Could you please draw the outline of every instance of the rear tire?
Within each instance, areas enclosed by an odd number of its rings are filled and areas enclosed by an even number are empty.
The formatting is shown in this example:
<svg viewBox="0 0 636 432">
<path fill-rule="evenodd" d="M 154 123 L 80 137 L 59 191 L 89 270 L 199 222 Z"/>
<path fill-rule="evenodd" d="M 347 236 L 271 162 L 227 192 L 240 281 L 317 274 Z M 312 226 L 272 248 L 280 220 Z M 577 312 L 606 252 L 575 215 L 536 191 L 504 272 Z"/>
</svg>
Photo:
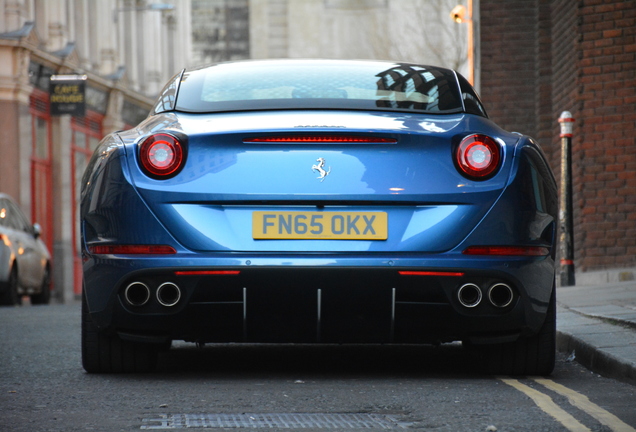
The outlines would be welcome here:
<svg viewBox="0 0 636 432">
<path fill-rule="evenodd" d="M 150 344 L 137 343 L 123 340 L 116 334 L 108 334 L 99 330 L 92 320 L 87 305 L 85 294 L 82 294 L 82 326 L 81 330 L 82 364 L 84 369 L 89 373 L 140 373 L 153 371 L 156 367 L 158 355 L 157 347 Z"/>
<path fill-rule="evenodd" d="M 36 305 L 49 304 L 51 297 L 51 284 L 50 273 L 47 267 L 44 276 L 41 288 L 41 292 L 30 296 L 31 304 Z"/>
<path fill-rule="evenodd" d="M 555 290 L 553 290 L 545 320 L 537 335 L 520 339 L 511 343 L 477 346 L 483 362 L 485 371 L 490 374 L 513 375 L 537 375 L 544 376 L 552 374 L 555 364 L 556 340 L 556 299 Z"/>
<path fill-rule="evenodd" d="M 13 267 L 10 273 L 9 278 L 4 288 L 4 292 L 0 293 L 0 305 L 4 305 L 13 306 L 21 304 L 21 298 L 18 294 L 18 276 L 16 267 Z"/>
</svg>

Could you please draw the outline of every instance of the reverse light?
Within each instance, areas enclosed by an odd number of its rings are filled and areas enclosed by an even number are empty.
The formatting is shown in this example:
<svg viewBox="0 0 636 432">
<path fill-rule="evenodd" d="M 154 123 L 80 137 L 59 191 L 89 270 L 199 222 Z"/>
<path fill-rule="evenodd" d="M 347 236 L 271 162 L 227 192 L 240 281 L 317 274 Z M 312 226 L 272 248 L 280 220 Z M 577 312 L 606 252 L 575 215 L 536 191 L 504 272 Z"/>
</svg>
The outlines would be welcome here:
<svg viewBox="0 0 636 432">
<path fill-rule="evenodd" d="M 389 144 L 393 144 L 397 142 L 396 139 L 380 137 L 370 136 L 340 135 L 285 135 L 281 136 L 274 136 L 264 137 L 246 138 L 242 141 L 245 143 L 369 143 L 380 144 L 384 143 Z"/>
<path fill-rule="evenodd" d="M 456 161 L 461 173 L 474 180 L 482 180 L 486 179 L 497 170 L 501 157 L 501 148 L 493 139 L 485 135 L 475 134 L 464 138 L 461 142 L 456 152 Z"/>
<path fill-rule="evenodd" d="M 91 254 L 102 255 L 136 255 L 140 254 L 151 255 L 159 255 L 176 254 L 176 250 L 172 246 L 164 245 L 95 245 L 87 247 Z"/>
<path fill-rule="evenodd" d="M 141 164 L 145 171 L 152 176 L 157 177 L 164 178 L 176 173 L 181 166 L 183 161 L 183 151 L 182 144 L 174 136 L 167 134 L 155 134 L 145 139 L 140 147 L 140 158 Z"/>
<path fill-rule="evenodd" d="M 502 256 L 546 256 L 550 253 L 549 249 L 545 247 L 535 246 L 523 247 L 525 246 L 471 246 L 463 251 L 463 254 L 468 255 L 479 255 Z"/>
</svg>

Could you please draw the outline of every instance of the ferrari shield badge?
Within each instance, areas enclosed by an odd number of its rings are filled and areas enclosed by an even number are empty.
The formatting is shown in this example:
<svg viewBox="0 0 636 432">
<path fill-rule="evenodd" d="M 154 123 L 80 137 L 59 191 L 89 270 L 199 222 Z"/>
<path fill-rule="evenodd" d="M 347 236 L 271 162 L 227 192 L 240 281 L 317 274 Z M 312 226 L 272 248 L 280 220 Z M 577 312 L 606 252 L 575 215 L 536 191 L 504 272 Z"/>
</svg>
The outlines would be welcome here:
<svg viewBox="0 0 636 432">
<path fill-rule="evenodd" d="M 327 171 L 324 169 L 325 163 L 325 159 L 323 158 L 318 158 L 317 160 L 318 164 L 314 164 L 312 167 L 312 170 L 319 173 L 321 175 L 317 178 L 321 181 L 319 182 L 323 182 L 326 177 L 330 174 L 331 168 L 330 166 Z"/>
</svg>

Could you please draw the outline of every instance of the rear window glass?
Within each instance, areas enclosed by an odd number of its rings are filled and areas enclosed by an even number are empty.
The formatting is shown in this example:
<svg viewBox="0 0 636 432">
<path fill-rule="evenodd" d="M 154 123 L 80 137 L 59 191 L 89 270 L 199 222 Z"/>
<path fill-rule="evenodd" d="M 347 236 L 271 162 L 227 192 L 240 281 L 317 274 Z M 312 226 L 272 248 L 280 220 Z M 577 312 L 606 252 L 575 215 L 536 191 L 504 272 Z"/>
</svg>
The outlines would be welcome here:
<svg viewBox="0 0 636 432">
<path fill-rule="evenodd" d="M 175 107 L 176 111 L 195 112 L 207 112 L 276 109 L 348 109 L 414 111 L 430 113 L 447 113 L 462 112 L 463 106 L 455 74 L 452 70 L 407 64 L 394 64 L 386 62 L 308 61 L 255 61 L 249 62 L 225 63 L 185 72 L 182 77 Z"/>
</svg>

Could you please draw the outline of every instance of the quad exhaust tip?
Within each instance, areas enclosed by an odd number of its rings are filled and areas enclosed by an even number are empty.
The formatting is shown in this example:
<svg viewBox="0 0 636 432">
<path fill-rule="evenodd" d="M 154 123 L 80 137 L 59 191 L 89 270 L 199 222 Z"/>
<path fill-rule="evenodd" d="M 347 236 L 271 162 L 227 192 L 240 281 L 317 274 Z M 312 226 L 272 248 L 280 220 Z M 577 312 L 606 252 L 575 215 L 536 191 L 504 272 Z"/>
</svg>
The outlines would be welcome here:
<svg viewBox="0 0 636 432">
<path fill-rule="evenodd" d="M 510 285 L 500 282 L 492 285 L 487 292 L 487 297 L 490 304 L 497 308 L 503 309 L 511 305 L 514 299 L 514 292 Z M 457 292 L 457 298 L 461 305 L 467 308 L 473 308 L 477 306 L 481 303 L 483 297 L 482 290 L 479 286 L 473 283 L 467 283 L 462 285 Z"/>
<path fill-rule="evenodd" d="M 124 295 L 125 300 L 131 305 L 139 307 L 145 305 L 150 299 L 151 295 L 149 287 L 145 284 L 141 282 L 132 282 L 125 288 Z"/>
<path fill-rule="evenodd" d="M 158 286 L 156 295 L 158 302 L 162 305 L 166 307 L 170 307 L 174 306 L 178 303 L 181 298 L 181 289 L 175 284 L 171 282 L 166 282 Z"/>
<path fill-rule="evenodd" d="M 482 297 L 482 292 L 480 288 L 476 284 L 470 283 L 466 283 L 460 287 L 457 293 L 457 297 L 461 305 L 467 308 L 472 308 L 477 306 L 481 303 Z"/>
<path fill-rule="evenodd" d="M 513 302 L 514 296 L 512 288 L 508 285 L 504 283 L 496 283 L 491 286 L 488 291 L 488 296 L 490 303 L 494 306 L 498 308 L 504 308 L 508 306 Z"/>
<path fill-rule="evenodd" d="M 124 299 L 130 306 L 139 307 L 146 305 L 151 299 L 151 290 L 147 284 L 139 281 L 136 281 L 129 284 L 124 291 Z M 156 293 L 156 299 L 162 306 L 169 307 L 175 306 L 181 300 L 181 289 L 175 284 L 171 282 L 165 282 L 158 287 Z"/>
</svg>

